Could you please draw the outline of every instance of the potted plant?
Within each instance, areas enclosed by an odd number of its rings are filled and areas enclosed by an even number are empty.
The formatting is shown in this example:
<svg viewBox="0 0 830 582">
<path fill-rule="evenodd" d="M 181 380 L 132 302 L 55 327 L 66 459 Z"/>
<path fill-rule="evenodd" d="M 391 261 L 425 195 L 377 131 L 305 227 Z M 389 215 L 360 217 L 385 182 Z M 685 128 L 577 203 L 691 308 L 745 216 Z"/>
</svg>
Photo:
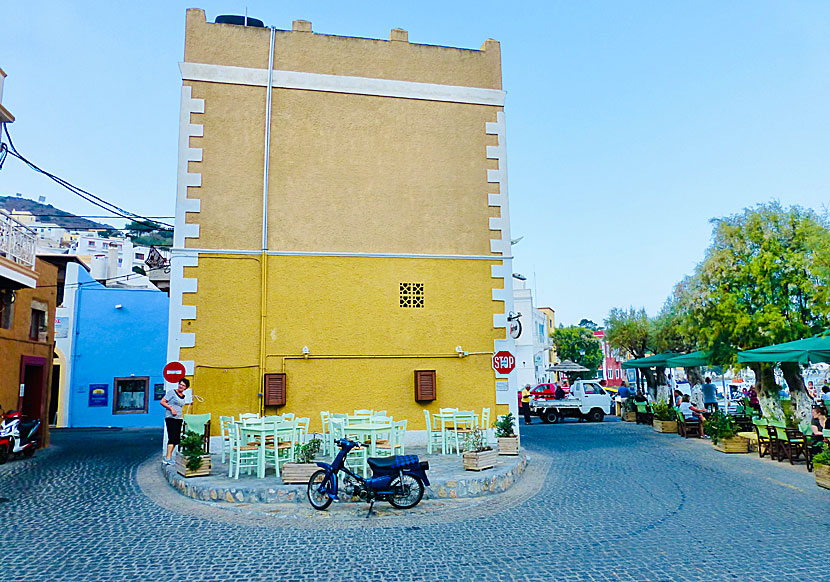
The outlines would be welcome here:
<svg viewBox="0 0 830 582">
<path fill-rule="evenodd" d="M 677 433 L 677 426 L 676 415 L 673 408 L 666 402 L 658 402 L 653 405 L 653 427 L 657 432 L 666 433 Z"/>
<path fill-rule="evenodd" d="M 487 445 L 483 433 L 480 429 L 476 428 L 466 434 L 463 445 L 463 466 L 465 470 L 470 470 L 479 471 L 494 467 L 497 461 L 497 452 Z"/>
<path fill-rule="evenodd" d="M 821 452 L 815 455 L 812 460 L 814 467 L 814 473 L 817 486 L 827 489 L 830 489 L 830 448 L 827 443 L 823 443 Z"/>
<path fill-rule="evenodd" d="M 747 453 L 749 450 L 748 446 L 749 440 L 743 437 L 737 436 L 740 428 L 731 416 L 719 410 L 715 410 L 704 423 L 704 433 L 708 436 L 710 436 L 715 449 L 725 453 Z"/>
<path fill-rule="evenodd" d="M 176 456 L 176 469 L 178 473 L 186 478 L 198 476 L 205 476 L 210 475 L 211 469 L 211 458 L 210 454 L 204 452 L 204 447 L 203 436 L 192 431 L 187 431 L 181 440 L 179 447 L 180 454 Z"/>
<path fill-rule="evenodd" d="M 290 484 L 304 484 L 308 482 L 312 475 L 319 467 L 313 462 L 317 453 L 321 451 L 322 440 L 318 438 L 312 438 L 308 443 L 304 444 L 297 443 L 295 446 L 295 461 L 283 464 L 281 472 L 281 476 L 283 483 Z"/>
<path fill-rule="evenodd" d="M 519 437 L 514 433 L 515 421 L 511 413 L 500 417 L 494 424 L 498 445 L 498 455 L 519 455 Z"/>
<path fill-rule="evenodd" d="M 636 402 L 633 396 L 630 396 L 623 400 L 622 407 L 623 409 L 622 420 L 628 422 L 632 422 L 636 421 L 636 413 L 637 411 Z"/>
</svg>

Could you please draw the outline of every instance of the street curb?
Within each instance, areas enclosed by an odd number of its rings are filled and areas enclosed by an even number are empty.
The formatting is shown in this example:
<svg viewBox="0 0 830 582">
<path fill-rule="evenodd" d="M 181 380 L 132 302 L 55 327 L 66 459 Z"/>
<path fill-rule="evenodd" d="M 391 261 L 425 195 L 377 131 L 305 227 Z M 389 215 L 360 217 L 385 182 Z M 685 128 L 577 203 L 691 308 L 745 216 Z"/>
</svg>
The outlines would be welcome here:
<svg viewBox="0 0 830 582">
<path fill-rule="evenodd" d="M 277 483 L 275 479 L 269 479 L 267 486 L 261 479 L 252 487 L 240 486 L 229 487 L 213 485 L 210 481 L 196 477 L 186 479 L 177 472 L 174 465 L 161 465 L 161 471 L 168 484 L 183 496 L 198 500 L 210 502 L 245 503 L 306 503 L 306 486 Z M 513 486 L 524 471 L 530 459 L 525 452 L 521 452 L 514 464 L 494 468 L 495 473 L 489 471 L 471 474 L 470 478 L 444 480 L 439 482 L 433 481 L 431 486 L 426 488 L 424 499 L 459 498 L 472 498 L 501 493 Z M 351 502 L 364 502 L 356 498 L 342 501 Z"/>
</svg>

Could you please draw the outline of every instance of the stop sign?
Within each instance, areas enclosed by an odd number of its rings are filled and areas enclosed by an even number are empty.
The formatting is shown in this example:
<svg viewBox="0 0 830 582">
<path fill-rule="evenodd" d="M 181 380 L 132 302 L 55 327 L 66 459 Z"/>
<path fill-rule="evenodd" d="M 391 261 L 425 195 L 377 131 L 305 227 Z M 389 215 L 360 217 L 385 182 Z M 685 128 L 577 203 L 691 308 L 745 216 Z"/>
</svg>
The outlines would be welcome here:
<svg viewBox="0 0 830 582">
<path fill-rule="evenodd" d="M 493 357 L 492 364 L 493 362 L 493 367 L 498 373 L 506 375 L 510 373 L 515 367 L 515 358 L 509 351 L 498 351 Z"/>
<path fill-rule="evenodd" d="M 177 383 L 185 377 L 185 368 L 183 364 L 179 362 L 170 362 L 164 367 L 163 374 L 165 380 L 171 383 Z"/>
</svg>

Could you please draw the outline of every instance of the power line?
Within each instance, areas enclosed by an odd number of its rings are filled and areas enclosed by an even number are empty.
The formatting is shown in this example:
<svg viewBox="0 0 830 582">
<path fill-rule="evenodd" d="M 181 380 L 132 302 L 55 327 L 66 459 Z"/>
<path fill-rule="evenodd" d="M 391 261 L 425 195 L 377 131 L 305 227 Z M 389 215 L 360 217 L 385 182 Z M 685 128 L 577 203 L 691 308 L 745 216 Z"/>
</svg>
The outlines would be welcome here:
<svg viewBox="0 0 830 582">
<path fill-rule="evenodd" d="M 112 219 L 121 220 L 110 215 L 77 215 L 69 213 L 63 214 L 36 214 L 21 210 L 20 212 L 27 212 L 28 216 L 38 217 L 61 218 L 78 218 L 91 219 L 95 218 L 100 219 Z M 166 219 L 175 218 L 175 216 L 148 216 L 147 219 Z M 17 209 L 9 209 L 8 212 L 13 212 Z"/>
<path fill-rule="evenodd" d="M 8 147 L 4 144 L 0 143 L 0 162 L 5 158 L 5 152 L 19 159 L 35 171 L 48 177 L 58 184 L 94 205 L 107 211 L 127 219 L 135 221 L 139 219 L 147 226 L 153 227 L 162 226 L 172 230 L 174 226 L 167 223 L 155 221 L 143 216 L 130 212 L 87 191 L 75 186 L 59 177 L 39 167 L 27 159 L 19 153 L 14 145 L 8 130 L 8 124 L 2 124 L 8 141 Z"/>
</svg>

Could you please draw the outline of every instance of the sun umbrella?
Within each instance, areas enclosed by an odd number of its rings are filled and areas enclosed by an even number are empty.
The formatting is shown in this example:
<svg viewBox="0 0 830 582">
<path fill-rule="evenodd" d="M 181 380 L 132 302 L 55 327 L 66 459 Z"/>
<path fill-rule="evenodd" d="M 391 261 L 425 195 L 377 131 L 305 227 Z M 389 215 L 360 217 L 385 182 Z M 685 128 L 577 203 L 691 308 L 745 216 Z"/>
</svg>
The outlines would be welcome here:
<svg viewBox="0 0 830 582">
<path fill-rule="evenodd" d="M 664 352 L 662 353 L 642 358 L 627 361 L 622 363 L 622 368 L 638 368 L 661 367 L 668 367 L 668 359 L 679 355 L 673 352 Z"/>
<path fill-rule="evenodd" d="M 588 372 L 589 369 L 572 361 L 568 360 L 565 360 L 546 369 L 548 371 L 563 372 L 567 373 L 571 373 Z"/>
<path fill-rule="evenodd" d="M 668 367 L 681 367 L 688 368 L 705 366 L 711 364 L 711 360 L 712 352 L 705 350 L 699 350 L 686 354 L 677 354 L 672 357 L 668 358 L 667 363 Z"/>
<path fill-rule="evenodd" d="M 820 334 L 812 337 L 763 347 L 738 353 L 738 359 L 740 363 L 761 362 L 795 362 L 803 364 L 822 362 L 830 362 L 830 336 Z"/>
</svg>

